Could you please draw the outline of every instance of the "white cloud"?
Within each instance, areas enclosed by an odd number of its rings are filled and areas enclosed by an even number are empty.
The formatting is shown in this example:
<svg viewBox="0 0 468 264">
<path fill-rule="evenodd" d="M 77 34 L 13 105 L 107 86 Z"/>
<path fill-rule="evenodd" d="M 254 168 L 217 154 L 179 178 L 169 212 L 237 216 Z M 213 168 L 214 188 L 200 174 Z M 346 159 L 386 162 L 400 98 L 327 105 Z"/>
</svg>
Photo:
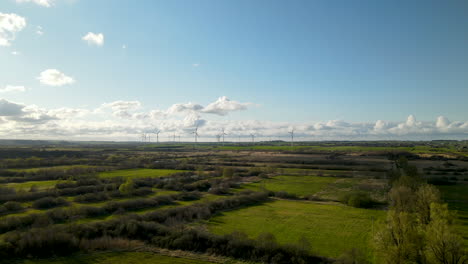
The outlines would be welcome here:
<svg viewBox="0 0 468 264">
<path fill-rule="evenodd" d="M 104 43 L 104 35 L 101 33 L 96 34 L 91 32 L 89 32 L 84 36 L 81 38 L 89 44 L 89 45 L 93 45 L 102 46 Z"/>
<path fill-rule="evenodd" d="M 105 109 L 111 109 L 113 115 L 122 118 L 130 119 L 134 116 L 131 112 L 141 107 L 141 103 L 138 101 L 124 101 L 118 100 L 120 101 L 115 101 L 110 103 L 106 103 L 102 104 L 98 111 L 101 111 Z M 138 118 L 136 119 L 142 119 L 140 118 L 142 117 Z"/>
<path fill-rule="evenodd" d="M 207 108 L 195 103 L 175 104 L 166 110 L 156 109 L 146 110 L 140 101 L 116 101 L 103 104 L 96 108 L 68 108 L 46 109 L 33 105 L 27 105 L 11 102 L 0 98 L 0 138 L 15 134 L 20 134 L 27 138 L 60 139 L 61 135 L 66 139 L 101 140 L 138 140 L 140 133 L 153 131 L 156 127 L 161 131 L 160 140 L 166 140 L 168 136 L 181 135 L 182 140 L 193 140 L 192 130 L 198 125 L 199 129 L 200 141 L 215 141 L 221 127 L 226 128 L 226 141 L 251 141 L 250 133 L 255 133 L 256 141 L 273 139 L 290 140 L 289 132 L 293 126 L 295 130 L 295 140 L 366 140 L 389 139 L 393 140 L 430 139 L 465 139 L 468 135 L 468 121 L 451 121 L 445 117 L 440 117 L 432 121 L 417 121 L 415 116 L 411 116 L 400 122 L 392 122 L 381 120 L 374 122 L 366 122 L 356 123 L 337 120 L 298 123 L 261 121 L 255 120 L 229 120 L 216 118 L 210 121 L 209 115 L 202 110 Z"/>
<path fill-rule="evenodd" d="M 226 115 L 230 112 L 235 111 L 246 110 L 249 105 L 252 105 L 249 103 L 241 103 L 236 101 L 232 101 L 225 96 L 221 96 L 223 97 L 220 97 L 214 102 L 205 107 L 202 111 L 202 112 L 207 113 L 216 114 L 221 116 Z"/>
<path fill-rule="evenodd" d="M 436 123 L 436 127 L 441 129 L 445 129 L 449 127 L 450 123 L 450 122 L 447 118 L 443 116 L 439 116 L 437 119 Z"/>
<path fill-rule="evenodd" d="M 16 33 L 22 30 L 26 27 L 26 20 L 25 18 L 13 13 L 9 14 L 3 13 L 0 12 L 0 46 L 10 46 L 12 41 L 14 41 L 16 37 Z"/>
<path fill-rule="evenodd" d="M 194 67 L 199 67 L 201 65 L 199 63 L 195 63 L 191 65 Z"/>
<path fill-rule="evenodd" d="M 42 36 L 44 34 L 43 29 L 41 26 L 37 26 L 36 29 L 36 34 Z"/>
<path fill-rule="evenodd" d="M 5 88 L 0 88 L 0 93 L 17 92 L 22 92 L 26 91 L 26 88 L 24 86 L 20 86 L 6 85 Z"/>
<path fill-rule="evenodd" d="M 189 111 L 199 111 L 203 109 L 203 106 L 189 102 L 190 103 L 181 103 L 172 105 L 167 111 L 168 114 L 172 114 L 183 113 Z"/>
<path fill-rule="evenodd" d="M 55 69 L 48 69 L 40 73 L 40 75 L 37 79 L 43 84 L 51 86 L 61 86 L 74 83 L 76 81 L 71 77 L 67 76 L 59 71 Z"/>
<path fill-rule="evenodd" d="M 126 49 L 128 47 L 125 45 L 126 44 L 122 45 L 122 49 Z"/>
<path fill-rule="evenodd" d="M 53 4 L 53 0 L 16 0 L 17 3 L 27 3 L 31 2 L 44 7 L 51 7 Z"/>
<path fill-rule="evenodd" d="M 17 51 L 12 51 L 11 54 L 16 56 L 17 55 L 21 55 L 21 53 Z"/>
</svg>

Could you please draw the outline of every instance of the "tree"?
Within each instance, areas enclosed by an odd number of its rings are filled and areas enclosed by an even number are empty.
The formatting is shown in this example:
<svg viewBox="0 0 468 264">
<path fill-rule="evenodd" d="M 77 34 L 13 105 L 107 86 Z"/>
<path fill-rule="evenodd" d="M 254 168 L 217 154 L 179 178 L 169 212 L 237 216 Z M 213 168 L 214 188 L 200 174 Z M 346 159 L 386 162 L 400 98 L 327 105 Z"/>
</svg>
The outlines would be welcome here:
<svg viewBox="0 0 468 264">
<path fill-rule="evenodd" d="M 423 225 L 428 225 L 431 220 L 431 204 L 436 203 L 440 203 L 440 192 L 435 186 L 427 184 L 423 184 L 425 185 L 420 186 L 415 195 L 415 211 L 417 215 L 419 222 Z"/>
<path fill-rule="evenodd" d="M 380 227 L 374 238 L 377 251 L 385 262 L 389 264 L 399 264 L 417 262 L 421 259 L 422 246 L 421 245 L 422 237 L 418 230 L 417 223 L 412 214 L 403 211 L 389 210 L 386 222 Z"/>
<path fill-rule="evenodd" d="M 135 188 L 133 180 L 130 178 L 128 178 L 127 181 L 119 186 L 119 191 L 124 195 L 130 195 L 134 192 Z"/>
<path fill-rule="evenodd" d="M 430 206 L 430 222 L 427 226 L 426 233 L 426 239 L 427 243 L 426 252 L 430 263 L 445 264 L 460 264 L 468 262 L 468 258 L 462 238 L 453 232 L 449 224 L 452 217 L 449 212 L 447 204 L 432 203 Z"/>
<path fill-rule="evenodd" d="M 398 212 L 412 212 L 414 209 L 415 195 L 413 191 L 409 187 L 405 186 L 396 186 L 391 189 L 389 193 L 390 204 L 393 210 L 397 211 Z"/>
</svg>

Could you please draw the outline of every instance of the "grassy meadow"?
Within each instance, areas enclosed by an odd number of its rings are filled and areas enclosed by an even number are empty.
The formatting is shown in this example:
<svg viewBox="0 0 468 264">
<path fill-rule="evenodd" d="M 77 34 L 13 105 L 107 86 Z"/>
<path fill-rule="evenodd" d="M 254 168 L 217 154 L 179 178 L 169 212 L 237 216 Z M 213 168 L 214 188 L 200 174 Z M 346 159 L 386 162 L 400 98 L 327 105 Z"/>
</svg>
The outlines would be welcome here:
<svg viewBox="0 0 468 264">
<path fill-rule="evenodd" d="M 285 191 L 289 193 L 294 194 L 298 196 L 305 196 L 314 194 L 320 191 L 324 188 L 329 184 L 337 181 L 337 178 L 329 177 L 307 176 L 294 176 L 280 175 L 282 176 L 277 176 L 267 179 L 263 179 L 259 182 L 246 184 L 242 188 L 258 191 L 262 189 L 266 189 L 272 191 L 278 192 L 279 191 Z"/>
<path fill-rule="evenodd" d="M 438 186 L 439 190 L 441 191 L 441 195 L 444 201 L 448 203 L 450 209 L 456 212 L 457 218 L 455 222 L 455 227 L 460 233 L 463 237 L 466 245 L 468 248 L 468 184 L 462 184 L 458 185 L 454 185 Z"/>
<path fill-rule="evenodd" d="M 98 173 L 101 178 L 114 177 L 135 178 L 157 177 L 161 177 L 168 176 L 172 174 L 180 172 L 184 172 L 183 170 L 165 169 L 127 169 L 123 170 L 117 170 Z"/>
<path fill-rule="evenodd" d="M 274 234 L 279 243 L 295 243 L 303 236 L 309 240 L 313 252 L 323 256 L 336 257 L 344 252 L 356 247 L 364 252 L 370 252 L 369 241 L 372 230 L 372 219 L 384 219 L 386 211 L 360 209 L 332 203 L 323 203 L 300 201 L 277 200 L 271 203 L 225 212 L 209 220 L 206 225 L 210 231 L 219 234 L 225 234 L 237 231 L 245 232 L 249 237 L 254 238 L 260 234 L 268 232 Z"/>
</svg>

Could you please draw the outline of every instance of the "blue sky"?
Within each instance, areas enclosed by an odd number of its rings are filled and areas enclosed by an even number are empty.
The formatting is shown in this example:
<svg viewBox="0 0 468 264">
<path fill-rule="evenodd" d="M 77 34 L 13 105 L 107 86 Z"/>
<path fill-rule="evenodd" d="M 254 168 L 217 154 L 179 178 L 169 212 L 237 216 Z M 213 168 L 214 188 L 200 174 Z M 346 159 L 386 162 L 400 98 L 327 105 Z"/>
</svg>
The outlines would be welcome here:
<svg viewBox="0 0 468 264">
<path fill-rule="evenodd" d="M 468 1 L 337 1 L 209 0 L 190 1 L 70 0 L 1 0 L 0 14 L 16 14 L 25 18 L 27 25 L 16 33 L 9 46 L 0 46 L 0 88 L 8 86 L 25 86 L 25 92 L 5 92 L 0 95 L 5 100 L 26 106 L 33 105 L 49 110 L 58 108 L 95 109 L 106 103 L 118 101 L 139 101 L 141 111 L 170 108 L 173 104 L 190 102 L 207 106 L 223 95 L 239 103 L 252 103 L 238 111 L 233 111 L 226 115 L 214 115 L 211 119 L 219 121 L 247 121 L 307 123 L 334 120 L 362 123 L 373 123 L 380 119 L 390 123 L 404 122 L 411 113 L 420 120 L 434 122 L 440 116 L 463 122 L 467 121 L 468 105 Z M 48 69 L 56 69 L 74 79 L 73 83 L 60 86 L 49 86 L 38 81 L 39 74 Z M 104 34 L 103 46 L 88 44 L 81 38 L 89 32 Z M 41 1 L 51 3 L 50 7 L 40 6 Z"/>
</svg>

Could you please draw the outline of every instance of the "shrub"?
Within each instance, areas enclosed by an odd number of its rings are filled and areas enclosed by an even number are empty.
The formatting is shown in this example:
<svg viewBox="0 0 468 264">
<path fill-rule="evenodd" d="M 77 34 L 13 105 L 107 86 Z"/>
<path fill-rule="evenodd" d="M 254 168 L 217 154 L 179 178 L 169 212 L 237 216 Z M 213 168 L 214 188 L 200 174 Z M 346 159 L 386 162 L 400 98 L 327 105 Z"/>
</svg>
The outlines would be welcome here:
<svg viewBox="0 0 468 264">
<path fill-rule="evenodd" d="M 342 196 L 340 200 L 341 202 L 353 207 L 362 208 L 368 208 L 373 207 L 375 203 L 370 196 L 369 193 L 363 192 L 352 192 L 346 194 Z"/>
<path fill-rule="evenodd" d="M 62 198 L 45 197 L 38 200 L 33 203 L 32 207 L 36 209 L 46 209 L 55 207 L 60 206 L 68 205 L 69 203 L 65 200 Z"/>
<path fill-rule="evenodd" d="M 23 209 L 23 208 L 20 203 L 13 201 L 8 201 L 10 202 L 6 202 L 3 206 L 9 211 L 18 211 Z"/>
</svg>

